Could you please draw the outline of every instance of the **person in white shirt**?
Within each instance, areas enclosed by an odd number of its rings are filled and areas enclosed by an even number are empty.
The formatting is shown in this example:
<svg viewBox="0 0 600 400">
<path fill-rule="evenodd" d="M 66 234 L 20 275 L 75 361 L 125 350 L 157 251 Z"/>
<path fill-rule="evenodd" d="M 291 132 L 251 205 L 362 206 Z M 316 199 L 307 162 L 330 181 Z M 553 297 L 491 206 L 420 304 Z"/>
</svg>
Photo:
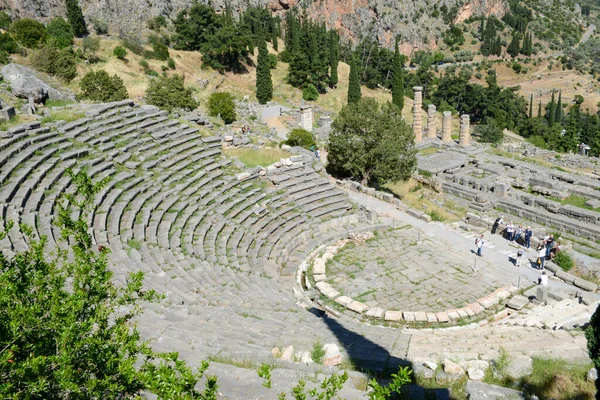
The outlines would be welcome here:
<svg viewBox="0 0 600 400">
<path fill-rule="evenodd" d="M 508 240 L 511 241 L 512 241 L 514 236 L 514 226 L 512 221 L 509 221 L 511 222 L 507 225 L 506 232 L 507 230 Z"/>
<path fill-rule="evenodd" d="M 476 239 L 475 243 L 477 247 L 477 252 L 475 253 L 479 256 L 482 256 L 482 248 L 484 244 L 484 236 L 483 234 L 478 238 Z"/>
<path fill-rule="evenodd" d="M 543 286 L 547 286 L 548 284 L 548 276 L 547 276 L 545 271 L 544 270 L 540 276 L 539 276 L 538 280 L 538 284 Z"/>
<path fill-rule="evenodd" d="M 546 256 L 546 250 L 545 246 L 542 246 L 540 252 L 539 250 L 538 259 L 538 265 L 539 265 L 541 270 L 544 270 L 544 264 Z"/>
</svg>

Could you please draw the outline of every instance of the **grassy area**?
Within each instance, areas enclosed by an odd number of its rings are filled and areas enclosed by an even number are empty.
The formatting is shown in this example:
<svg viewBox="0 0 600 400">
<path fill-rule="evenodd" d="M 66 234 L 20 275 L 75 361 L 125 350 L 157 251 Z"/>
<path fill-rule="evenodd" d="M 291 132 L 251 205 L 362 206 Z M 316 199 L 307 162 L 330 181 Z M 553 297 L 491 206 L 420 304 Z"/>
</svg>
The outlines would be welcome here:
<svg viewBox="0 0 600 400">
<path fill-rule="evenodd" d="M 565 400 L 569 399 L 588 400 L 594 399 L 595 389 L 594 382 L 588 382 L 586 379 L 588 370 L 593 366 L 591 364 L 573 363 L 564 360 L 540 358 L 536 357 L 533 358 L 533 369 L 531 375 L 515 381 L 503 373 L 509 361 L 507 355 L 504 360 L 502 356 L 497 366 L 497 374 L 493 374 L 490 368 L 486 371 L 485 382 L 513 388 L 522 389 L 526 387 L 529 394 L 534 394 L 541 398 L 550 399 Z"/>
<path fill-rule="evenodd" d="M 563 205 L 571 205 L 576 207 L 594 211 L 600 212 L 600 208 L 594 208 L 585 204 L 587 198 L 573 194 L 570 194 L 566 199 L 551 198 L 554 200 L 561 203 Z"/>
<path fill-rule="evenodd" d="M 237 157 L 246 167 L 250 168 L 258 166 L 262 166 L 264 167 L 272 164 L 278 161 L 282 158 L 286 158 L 290 156 L 290 153 L 274 148 L 263 148 L 259 149 L 230 149 L 224 150 L 224 154 L 229 157 Z"/>
<path fill-rule="evenodd" d="M 419 154 L 423 155 L 424 156 L 437 153 L 441 149 L 434 147 L 429 147 L 419 150 Z"/>
<path fill-rule="evenodd" d="M 423 211 L 431 216 L 433 221 L 455 222 L 463 218 L 466 213 L 466 209 L 458 206 L 451 201 L 446 200 L 443 195 L 423 186 L 423 185 L 412 178 L 405 182 L 396 182 L 386 185 L 386 188 L 393 192 L 397 196 L 406 204 L 410 207 L 416 209 Z"/>
<path fill-rule="evenodd" d="M 85 111 L 78 109 L 66 108 L 58 110 L 51 111 L 49 116 L 45 116 L 41 121 L 42 124 L 49 123 L 61 120 L 68 122 L 71 122 L 85 117 Z"/>
</svg>

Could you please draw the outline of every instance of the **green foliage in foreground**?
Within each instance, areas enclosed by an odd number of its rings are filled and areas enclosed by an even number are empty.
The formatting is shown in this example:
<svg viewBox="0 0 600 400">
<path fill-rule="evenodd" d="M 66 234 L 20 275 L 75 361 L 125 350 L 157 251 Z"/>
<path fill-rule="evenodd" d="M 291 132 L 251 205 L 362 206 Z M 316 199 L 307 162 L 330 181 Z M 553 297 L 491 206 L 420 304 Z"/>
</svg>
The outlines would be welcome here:
<svg viewBox="0 0 600 400">
<path fill-rule="evenodd" d="M 78 97 L 82 99 L 86 99 L 98 102 L 110 102 L 123 100 L 128 98 L 128 93 L 121 78 L 119 78 L 116 74 L 111 77 L 106 71 L 102 70 L 88 72 L 80 83 L 81 92 Z"/>
<path fill-rule="evenodd" d="M 380 106 L 373 98 L 364 98 L 355 103 L 350 103 L 343 108 L 333 123 L 329 141 L 327 171 L 337 177 L 346 177 L 360 181 L 364 184 L 371 183 L 382 185 L 388 182 L 403 180 L 407 180 L 416 168 L 416 151 L 414 147 L 414 133 L 402 118 L 400 108 L 390 103 Z"/>
<path fill-rule="evenodd" d="M 235 110 L 235 105 L 234 98 L 232 94 L 228 92 L 214 92 L 209 96 L 208 103 L 209 115 L 215 117 L 220 115 L 221 119 L 227 124 L 229 124 L 235 121 L 237 117 Z"/>
<path fill-rule="evenodd" d="M 587 341 L 588 354 L 595 368 L 600 371 L 600 305 L 595 312 L 590 320 L 589 325 L 586 329 L 585 334 Z M 600 394 L 600 379 L 597 379 L 595 382 L 597 394 L 596 399 Z"/>
<path fill-rule="evenodd" d="M 286 142 L 284 143 L 290 146 L 300 146 L 306 149 L 310 149 L 311 147 L 316 145 L 314 138 L 312 133 L 304 129 L 300 128 L 296 128 L 288 133 Z"/>
<path fill-rule="evenodd" d="M 198 104 L 194 97 L 191 89 L 184 86 L 184 78 L 178 74 L 171 77 L 162 77 L 155 79 L 151 79 L 146 94 L 146 99 L 147 103 L 170 111 L 174 108 L 180 108 L 186 110 L 192 110 L 196 108 Z"/>
<path fill-rule="evenodd" d="M 196 374 L 173 353 L 165 354 L 153 353 L 140 337 L 132 321 L 141 311 L 140 302 L 157 300 L 155 292 L 142 290 L 143 272 L 130 273 L 125 287 L 116 287 L 111 281 L 112 275 L 107 262 L 108 249 L 101 246 L 96 249 L 89 231 L 87 219 L 94 195 L 105 185 L 106 179 L 94 184 L 85 172 L 74 174 L 69 171 L 76 188 L 74 193 L 65 195 L 58 204 L 57 224 L 61 231 L 61 240 L 68 240 L 71 248 L 67 251 L 57 250 L 50 259 L 45 253 L 46 237 L 34 241 L 32 228 L 22 224 L 20 230 L 29 241 L 29 248 L 9 258 L 0 252 L 0 398 L 35 398 L 46 399 L 69 398 L 132 398 L 144 389 L 152 391 L 164 398 L 197 399 L 216 399 L 216 377 L 208 377 L 204 393 L 197 392 L 194 387 L 208 366 L 205 362 Z M 77 220 L 72 218 L 72 212 L 78 208 L 81 212 Z M 14 225 L 9 222 L 5 225 L 9 231 Z M 0 232 L 1 241 L 7 232 Z"/>
</svg>

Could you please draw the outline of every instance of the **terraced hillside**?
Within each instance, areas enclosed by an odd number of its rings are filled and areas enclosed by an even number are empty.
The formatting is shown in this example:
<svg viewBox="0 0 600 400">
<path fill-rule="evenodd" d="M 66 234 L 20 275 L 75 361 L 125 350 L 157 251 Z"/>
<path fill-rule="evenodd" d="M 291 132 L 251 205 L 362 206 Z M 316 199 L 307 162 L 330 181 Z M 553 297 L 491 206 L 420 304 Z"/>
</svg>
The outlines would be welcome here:
<svg viewBox="0 0 600 400">
<path fill-rule="evenodd" d="M 87 117 L 73 122 L 41 126 L 37 122 L 12 128 L 0 142 L 0 205 L 2 224 L 11 221 L 33 227 L 35 236 L 48 236 L 48 249 L 66 246 L 53 224 L 57 202 L 63 194 L 76 190 L 67 169 L 80 170 L 85 168 L 95 183 L 108 178 L 108 182 L 96 198 L 89 218 L 95 243 L 110 248 L 109 261 L 117 283 L 124 283 L 128 272 L 145 271 L 145 285 L 165 295 L 163 302 L 148 305 L 139 322 L 140 331 L 159 350 L 179 350 L 184 358 L 194 361 L 211 356 L 220 360 L 257 360 L 270 357 L 272 347 L 292 345 L 299 350 L 310 351 L 313 343 L 343 342 L 340 333 L 347 330 L 337 323 L 337 328 L 301 309 L 292 289 L 296 267 L 314 247 L 348 236 L 348 229 L 360 229 L 368 225 L 362 213 L 347 200 L 347 196 L 313 168 L 313 158 L 308 154 L 298 154 L 266 169 L 239 170 L 222 154 L 220 137 L 202 137 L 198 130 L 168 116 L 154 107 L 138 107 L 131 100 L 103 105 L 87 112 Z M 394 345 L 404 335 L 357 324 L 351 330 L 372 340 L 352 356 L 354 360 L 378 361 L 384 366 Z M 27 248 L 27 238 L 14 228 L 0 245 L 6 255 Z"/>
</svg>

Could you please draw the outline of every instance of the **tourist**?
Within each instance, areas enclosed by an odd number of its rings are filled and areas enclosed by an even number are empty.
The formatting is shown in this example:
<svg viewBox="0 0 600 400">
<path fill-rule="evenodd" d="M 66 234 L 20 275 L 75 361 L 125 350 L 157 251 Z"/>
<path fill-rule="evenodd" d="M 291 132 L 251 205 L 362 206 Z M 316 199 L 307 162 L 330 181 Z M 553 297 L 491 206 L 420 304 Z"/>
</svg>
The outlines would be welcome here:
<svg viewBox="0 0 600 400">
<path fill-rule="evenodd" d="M 516 228 L 515 233 L 514 241 L 518 243 L 518 241 L 522 235 L 523 229 L 522 225 L 520 225 Z"/>
<path fill-rule="evenodd" d="M 320 159 L 320 150 L 318 149 L 315 150 L 315 155 L 317 159 Z"/>
<path fill-rule="evenodd" d="M 550 257 L 550 253 L 554 245 L 554 238 L 552 233 L 549 238 L 546 242 L 546 258 L 548 258 Z"/>
<path fill-rule="evenodd" d="M 477 252 L 475 253 L 479 256 L 482 256 L 482 248 L 484 244 L 484 236 L 483 234 L 478 238 L 476 239 L 475 243 L 477 247 Z"/>
<path fill-rule="evenodd" d="M 538 284 L 543 286 L 547 286 L 548 284 L 548 276 L 546 273 L 546 271 L 543 271 L 541 275 L 539 276 L 538 280 Z"/>
<path fill-rule="evenodd" d="M 538 255 L 538 261 L 537 259 L 538 268 L 542 270 L 544 270 L 544 264 L 546 256 L 546 250 L 545 246 L 542 245 Z"/>
<path fill-rule="evenodd" d="M 509 224 L 508 224 L 506 229 L 508 238 L 509 241 L 513 241 L 514 235 L 514 226 L 512 221 L 511 220 Z"/>
<path fill-rule="evenodd" d="M 517 252 L 516 260 L 515 265 L 518 267 L 520 267 L 523 254 L 523 252 L 522 248 L 519 248 Z"/>
<path fill-rule="evenodd" d="M 499 226 L 504 223 L 503 218 L 503 216 L 497 218 L 492 227 L 491 233 L 494 234 L 499 233 Z"/>
<path fill-rule="evenodd" d="M 533 232 L 530 226 L 528 226 L 525 232 L 525 245 L 528 250 L 530 247 L 530 243 Z"/>
</svg>

